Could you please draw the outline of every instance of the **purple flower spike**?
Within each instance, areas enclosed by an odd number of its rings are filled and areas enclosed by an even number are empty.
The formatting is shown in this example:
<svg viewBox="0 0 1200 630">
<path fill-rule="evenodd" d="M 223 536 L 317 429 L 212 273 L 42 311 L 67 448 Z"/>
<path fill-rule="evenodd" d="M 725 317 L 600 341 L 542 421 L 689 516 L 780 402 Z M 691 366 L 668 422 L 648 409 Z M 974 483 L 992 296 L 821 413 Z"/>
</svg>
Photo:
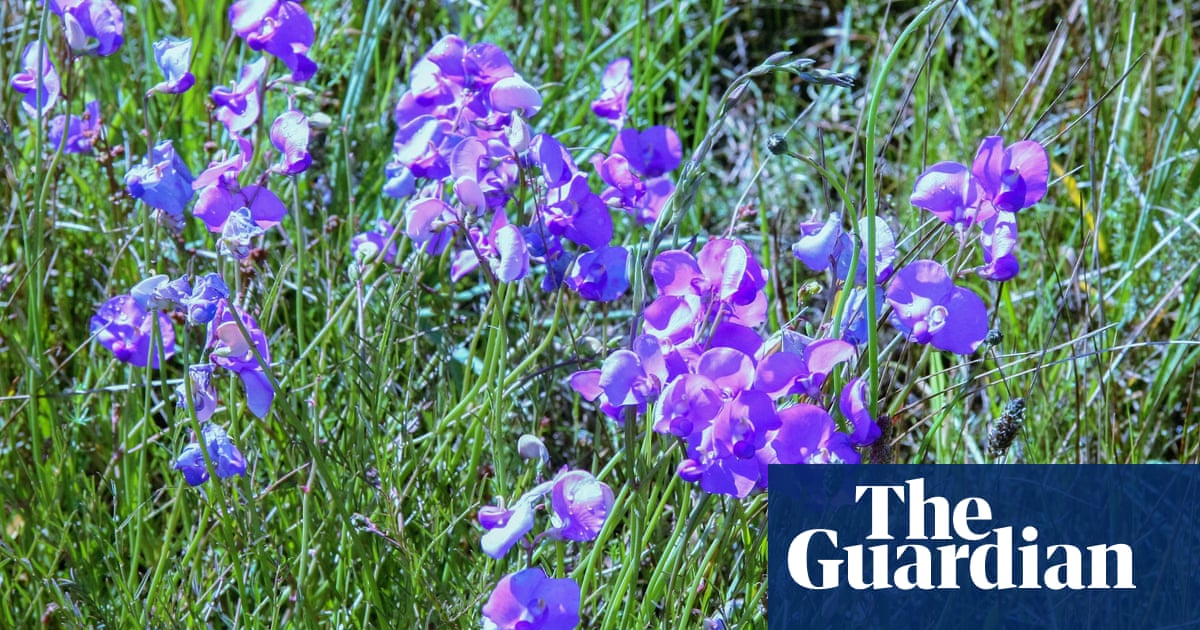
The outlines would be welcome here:
<svg viewBox="0 0 1200 630">
<path fill-rule="evenodd" d="M 91 101 L 85 105 L 85 112 L 82 118 L 74 115 L 66 116 L 61 114 L 52 119 L 49 125 L 47 136 L 50 145 L 56 149 L 62 142 L 65 133 L 67 139 L 63 147 L 63 153 L 75 153 L 86 154 L 91 153 L 95 140 L 99 135 L 101 122 L 99 105 L 98 101 Z"/>
<path fill-rule="evenodd" d="M 158 350 L 153 343 L 153 329 L 155 317 L 157 319 L 165 358 L 170 358 L 175 352 L 175 335 L 171 320 L 164 314 L 154 311 L 147 312 L 131 295 L 120 295 L 110 299 L 100 307 L 90 323 L 90 331 L 103 346 L 110 350 L 118 360 L 134 366 L 159 368 L 160 364 Z"/>
<path fill-rule="evenodd" d="M 208 453 L 218 478 L 224 479 L 245 474 L 246 460 L 242 454 L 232 442 L 224 429 L 212 423 L 207 423 L 202 430 L 202 440 L 190 443 L 185 447 L 175 463 L 174 468 L 183 472 L 187 483 L 192 486 L 197 486 L 210 479 L 204 456 L 204 450 Z"/>
<path fill-rule="evenodd" d="M 930 212 L 943 222 L 954 226 L 958 229 L 965 229 L 976 223 L 987 220 L 995 211 L 989 206 L 985 208 L 981 207 L 979 201 L 983 191 L 966 166 L 956 162 L 941 162 L 930 167 L 917 178 L 911 198 L 911 203 Z"/>
<path fill-rule="evenodd" d="M 625 293 L 628 288 L 628 279 L 626 269 L 628 261 L 628 251 L 622 246 L 604 248 L 581 254 L 566 280 L 567 286 L 580 294 L 584 299 L 601 302 L 613 301 Z"/>
<path fill-rule="evenodd" d="M 124 21 L 119 7 L 110 0 L 51 0 L 51 10 L 62 18 L 68 44 L 76 53 L 104 56 L 111 55 L 119 49 L 123 42 Z"/>
<path fill-rule="evenodd" d="M 599 117 L 614 125 L 619 129 L 623 126 L 627 112 L 628 100 L 633 88 L 631 69 L 631 62 L 629 58 L 617 58 L 606 67 L 601 80 L 602 91 L 599 97 L 591 103 L 592 111 Z"/>
<path fill-rule="evenodd" d="M 1017 242 L 1017 230 L 1016 213 L 1001 211 L 982 225 L 981 243 L 985 264 L 975 269 L 978 275 L 987 280 L 999 282 L 1010 280 L 1018 274 L 1020 265 L 1015 253 Z"/>
<path fill-rule="evenodd" d="M 572 470 L 560 474 L 556 477 L 551 494 L 553 527 L 547 531 L 552 538 L 585 542 L 595 540 L 602 528 L 614 501 L 614 494 L 610 487 L 597 479 L 589 472 L 581 470 Z"/>
<path fill-rule="evenodd" d="M 275 148 L 281 152 L 282 156 L 281 162 L 274 167 L 274 171 L 288 175 L 295 175 L 307 169 L 313 159 L 307 149 L 309 141 L 310 131 L 308 118 L 302 113 L 296 110 L 288 110 L 276 118 L 272 125 L 270 132 L 270 139 Z"/>
<path fill-rule="evenodd" d="M 25 95 L 22 105 L 27 114 L 33 117 L 43 116 L 53 108 L 61 93 L 61 82 L 54 65 L 50 58 L 48 49 L 45 44 L 35 40 L 27 45 L 21 56 L 22 70 L 12 77 L 11 84 L 14 90 Z"/>
<path fill-rule="evenodd" d="M 972 174 L 979 182 L 986 196 L 999 211 L 1014 212 L 1033 206 L 1045 196 L 1049 172 L 1048 154 L 1042 145 L 1033 141 L 1020 141 L 1005 148 L 1001 136 L 989 136 L 983 140 L 972 165 Z"/>
<path fill-rule="evenodd" d="M 182 226 L 184 210 L 193 197 L 192 183 L 194 178 L 187 166 L 173 148 L 172 142 L 168 140 L 157 144 L 142 165 L 135 167 L 126 174 L 125 183 L 131 196 L 164 213 L 171 225 Z"/>
<path fill-rule="evenodd" d="M 215 411 L 218 401 L 216 391 L 211 381 L 214 366 L 210 364 L 189 365 L 188 372 L 188 377 L 191 381 L 192 396 L 190 402 L 195 412 L 197 420 L 201 423 L 207 422 Z M 181 409 L 187 408 L 189 401 L 185 382 L 181 382 L 176 390 L 177 407 Z"/>
<path fill-rule="evenodd" d="M 483 630 L 571 630 L 577 627 L 581 620 L 579 613 L 581 590 L 578 584 L 570 578 L 552 579 L 540 568 L 535 567 L 504 576 L 499 582 L 482 609 L 483 621 Z"/>
<path fill-rule="evenodd" d="M 211 348 L 210 360 L 218 366 L 238 374 L 246 390 L 247 406 L 257 417 L 264 418 L 269 411 L 275 394 L 274 389 L 264 371 L 264 367 L 269 367 L 271 359 L 265 335 L 253 317 L 246 313 L 240 313 L 243 325 L 250 336 L 249 340 L 243 335 L 224 299 L 218 303 L 217 314 L 210 327 L 209 347 Z M 255 357 L 255 349 L 263 361 L 261 365 Z"/>
<path fill-rule="evenodd" d="M 318 66 L 306 55 L 316 38 L 312 21 L 300 4 L 289 0 L 238 0 L 229 9 L 229 19 L 235 33 L 246 41 L 252 50 L 265 52 L 281 60 L 292 72 L 292 80 L 296 82 L 306 81 L 316 73 Z"/>
<path fill-rule="evenodd" d="M 981 344 L 987 333 L 987 310 L 981 298 L 971 290 L 955 286 L 945 268 L 933 260 L 917 260 L 897 272 L 886 292 L 886 300 L 894 308 L 892 323 L 913 342 L 928 343 L 939 349 L 965 355 L 970 354 Z"/>
<path fill-rule="evenodd" d="M 165 38 L 154 43 L 154 56 L 157 64 L 165 77 L 164 81 L 157 84 L 148 91 L 148 95 L 156 92 L 171 94 L 178 94 L 183 93 L 190 89 L 195 83 L 195 77 L 189 70 L 191 61 L 192 49 L 192 42 L 190 38 L 179 40 Z"/>
</svg>

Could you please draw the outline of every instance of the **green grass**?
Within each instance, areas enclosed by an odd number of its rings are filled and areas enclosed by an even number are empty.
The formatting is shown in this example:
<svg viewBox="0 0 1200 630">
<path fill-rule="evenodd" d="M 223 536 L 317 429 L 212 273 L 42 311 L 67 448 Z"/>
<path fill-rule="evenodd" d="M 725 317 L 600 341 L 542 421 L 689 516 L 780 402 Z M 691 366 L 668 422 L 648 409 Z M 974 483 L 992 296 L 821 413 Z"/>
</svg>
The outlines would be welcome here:
<svg viewBox="0 0 1200 630">
<path fill-rule="evenodd" d="M 1021 275 L 1001 288 L 964 278 L 983 295 L 1003 343 L 967 359 L 896 341 L 886 323 L 879 328 L 878 404 L 893 420 L 892 451 L 896 462 L 988 462 L 986 438 L 1010 399 L 1022 397 L 1027 422 L 1002 463 L 1198 461 L 1200 367 L 1200 177 L 1195 18 L 1188 3 L 943 3 L 903 43 L 900 36 L 925 5 L 687 2 L 412 3 L 311 1 L 321 72 L 295 95 L 299 108 L 332 121 L 313 138 L 314 167 L 293 181 L 271 180 L 290 215 L 265 238 L 266 257 L 254 267 L 220 266 L 268 334 L 281 392 L 267 420 L 248 414 L 237 379 L 221 380 L 222 422 L 250 461 L 248 476 L 192 490 L 171 467 L 193 424 L 172 399 L 186 362 L 175 358 L 159 370 L 128 367 L 89 338 L 89 319 L 99 304 L 151 274 L 216 271 L 215 242 L 196 222 L 174 240 L 123 192 L 123 175 L 157 140 L 169 138 L 197 173 L 227 141 L 207 110 L 211 87 L 229 83 L 251 53 L 230 31 L 223 2 L 127 2 L 125 44 L 117 56 L 67 61 L 58 21 L 31 2 L 0 4 L 0 78 L 17 73 L 24 44 L 45 32 L 65 86 L 61 113 L 100 99 L 106 128 L 102 159 L 56 153 L 6 82 L 0 102 L 0 587 L 0 627 L 134 627 L 213 626 L 479 627 L 481 606 L 500 576 L 532 564 L 581 582 L 585 628 L 698 627 L 719 615 L 733 627 L 766 627 L 766 497 L 710 497 L 675 476 L 681 448 L 640 425 L 621 430 L 569 390 L 565 378 L 624 342 L 635 307 L 630 298 L 603 306 L 540 291 L 534 279 L 493 291 L 482 281 L 447 282 L 449 261 L 416 256 L 410 243 L 399 242 L 401 267 L 351 273 L 350 238 L 403 208 L 379 192 L 394 130 L 390 114 L 412 63 L 446 32 L 499 44 L 546 99 L 546 108 L 530 122 L 584 155 L 607 150 L 611 132 L 588 112 L 605 62 L 622 55 L 634 58 L 633 125 L 669 124 L 680 130 L 687 158 L 701 146 L 694 197 L 660 233 L 664 247 L 734 227 L 770 269 L 771 322 L 813 332 L 832 315 L 835 289 L 788 254 L 799 224 L 836 209 L 855 217 L 874 211 L 897 227 L 905 259 L 953 257 L 955 238 L 907 202 L 914 179 L 929 163 L 970 159 L 983 135 L 1042 140 L 1057 169 L 1045 201 L 1021 214 Z M 523 432 L 544 438 L 555 470 L 564 465 L 592 470 L 618 494 L 612 515 L 594 543 L 556 543 L 493 562 L 480 551 L 477 509 L 535 486 L 537 472 L 515 453 Z M 194 37 L 197 87 L 182 97 L 142 96 L 158 79 L 150 44 L 164 34 Z M 859 78 L 853 91 L 805 84 L 784 71 L 756 75 L 738 99 L 720 100 L 728 86 L 784 48 Z M 200 357 L 203 335 L 179 328 L 180 357 Z M 650 231 L 617 221 L 626 244 L 650 243 Z M 798 159 L 768 152 L 767 137 L 782 132 Z M 266 111 L 279 112 L 287 99 L 272 92 Z M 262 148 L 254 172 L 274 157 Z"/>
</svg>

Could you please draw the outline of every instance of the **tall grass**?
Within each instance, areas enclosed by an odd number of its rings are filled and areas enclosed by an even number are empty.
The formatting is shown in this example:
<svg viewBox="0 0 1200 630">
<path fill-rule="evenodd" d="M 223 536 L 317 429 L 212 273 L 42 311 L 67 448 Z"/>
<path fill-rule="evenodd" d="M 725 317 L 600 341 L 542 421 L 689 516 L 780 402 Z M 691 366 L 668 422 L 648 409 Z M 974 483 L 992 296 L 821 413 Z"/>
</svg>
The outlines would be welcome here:
<svg viewBox="0 0 1200 630">
<path fill-rule="evenodd" d="M 447 260 L 420 256 L 400 237 L 398 266 L 353 267 L 349 239 L 380 218 L 396 220 L 402 208 L 380 192 L 392 134 L 391 111 L 412 63 L 443 33 L 498 43 L 544 95 L 547 107 L 531 122 L 571 145 L 578 161 L 607 148 L 611 132 L 588 113 L 604 64 L 620 55 L 634 59 L 633 123 L 673 125 L 696 156 L 691 188 L 659 235 L 624 223 L 618 229 L 641 256 L 734 226 L 771 272 L 772 323 L 814 332 L 837 305 L 830 279 L 806 272 L 788 252 L 800 223 L 835 209 L 889 220 L 908 259 L 951 255 L 958 244 L 907 202 L 914 179 L 929 163 L 970 158 L 983 135 L 1042 140 L 1056 168 L 1047 200 L 1021 217 L 1021 275 L 1002 287 L 961 279 L 985 295 L 1002 342 L 965 359 L 906 343 L 879 327 L 876 401 L 893 426 L 888 443 L 897 462 L 1195 462 L 1200 445 L 1196 391 L 1200 358 L 1200 175 L 1195 22 L 1188 3 L 994 3 L 777 5 L 714 1 L 489 3 L 311 2 L 321 72 L 297 96 L 300 108 L 332 121 L 313 141 L 314 166 L 279 189 L 290 215 L 266 237 L 266 258 L 254 265 L 224 264 L 269 334 L 279 395 L 267 420 L 248 414 L 238 385 L 222 383 L 223 421 L 251 463 L 246 476 L 192 490 L 171 467 L 193 424 L 173 403 L 184 361 L 155 370 L 125 366 L 89 338 L 89 319 L 99 304 L 149 275 L 215 269 L 215 242 L 195 224 L 174 240 L 123 192 L 123 175 L 157 140 L 172 138 L 195 172 L 224 137 L 209 115 L 207 91 L 230 82 L 248 53 L 230 31 L 223 2 L 125 3 L 126 44 L 115 57 L 68 60 L 57 20 L 31 2 L 0 4 L 0 76 L 16 74 L 24 44 L 45 33 L 65 85 L 60 114 L 100 99 L 107 131 L 96 158 L 62 154 L 6 85 L 0 105 L 0 545 L 0 627 L 348 626 L 479 627 L 481 606 L 499 576 L 532 563 L 574 578 L 582 585 L 585 628 L 702 627 L 706 619 L 749 628 L 766 626 L 766 496 L 737 500 L 704 494 L 674 474 L 681 448 L 638 425 L 619 428 L 566 387 L 565 378 L 624 342 L 638 301 L 596 306 L 527 282 L 494 288 L 482 281 L 447 282 Z M 564 465 L 591 470 L 615 489 L 617 503 L 596 542 L 542 545 L 527 558 L 488 559 L 479 548 L 478 508 L 529 489 L 542 473 L 515 453 L 517 436 L 541 435 L 555 470 Z M 157 78 L 150 43 L 164 35 L 194 38 L 197 88 L 175 99 L 143 97 Z M 737 98 L 721 99 L 728 87 L 780 49 L 859 77 L 853 91 L 810 85 L 785 72 L 758 73 Z M 1003 458 L 988 457 L 988 433 L 1016 397 L 1026 401 L 1025 425 Z M 180 355 L 199 354 L 203 338 L 181 332 Z M 767 138 L 784 133 L 793 157 L 768 152 Z"/>
</svg>

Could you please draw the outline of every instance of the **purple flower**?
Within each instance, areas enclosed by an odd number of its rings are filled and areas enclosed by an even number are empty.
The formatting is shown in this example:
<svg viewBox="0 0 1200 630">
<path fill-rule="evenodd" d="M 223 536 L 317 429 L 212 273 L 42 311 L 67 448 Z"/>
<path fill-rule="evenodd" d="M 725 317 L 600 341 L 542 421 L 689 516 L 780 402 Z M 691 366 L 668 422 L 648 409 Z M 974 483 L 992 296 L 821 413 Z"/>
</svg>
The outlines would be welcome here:
<svg viewBox="0 0 1200 630">
<path fill-rule="evenodd" d="M 384 247 L 392 237 L 395 228 L 387 221 L 379 220 L 375 230 L 358 234 L 351 240 L 351 256 L 361 262 L 370 261 L 383 251 L 383 261 L 388 264 L 393 264 L 397 252 L 396 242 L 392 242 L 385 252 Z"/>
<path fill-rule="evenodd" d="M 63 153 L 79 153 L 84 154 L 91 153 L 96 139 L 99 135 L 101 122 L 99 105 L 98 101 L 89 101 L 85 107 L 85 114 L 81 117 L 73 115 L 68 116 L 60 114 L 54 117 L 50 122 L 47 137 L 50 145 L 56 148 L 61 144 L 65 133 L 66 141 L 63 145 Z"/>
<path fill-rule="evenodd" d="M 546 446 L 541 439 L 531 434 L 524 434 L 519 437 L 517 449 L 521 457 L 525 459 L 536 459 L 541 464 L 549 463 L 550 456 Z"/>
<path fill-rule="evenodd" d="M 542 105 L 542 99 L 537 90 L 530 85 L 517 73 L 497 81 L 490 89 L 489 98 L 495 110 L 504 113 L 519 111 L 526 117 L 534 116 Z"/>
<path fill-rule="evenodd" d="M 988 136 L 983 141 L 972 164 L 972 175 L 977 179 L 985 197 L 998 211 L 1014 213 L 1034 205 L 1043 198 L 1046 192 L 1049 173 L 1048 155 L 1042 145 L 1033 141 L 1020 141 L 1005 148 L 1001 136 Z"/>
<path fill-rule="evenodd" d="M 405 233 L 417 246 L 424 246 L 423 251 L 431 255 L 440 255 L 453 239 L 454 227 L 458 222 L 458 218 L 451 207 L 442 200 L 435 198 L 413 199 L 405 208 Z"/>
<path fill-rule="evenodd" d="M 633 88 L 630 59 L 622 57 L 613 61 L 605 68 L 601 81 L 602 91 L 598 98 L 591 103 L 591 108 L 595 115 L 614 125 L 619 129 L 623 126 L 626 116 L 629 97 Z"/>
<path fill-rule="evenodd" d="M 37 117 L 43 116 L 53 108 L 61 93 L 61 83 L 45 44 L 35 40 L 27 45 L 21 56 L 22 70 L 12 77 L 11 84 L 16 91 L 25 95 L 22 104 L 24 109 L 30 116 Z"/>
<path fill-rule="evenodd" d="M 580 586 L 570 578 L 552 579 L 540 568 L 535 567 L 504 576 L 499 582 L 482 609 L 484 630 L 571 630 L 577 627 L 581 620 L 579 613 L 581 594 Z"/>
<path fill-rule="evenodd" d="M 130 290 L 130 294 L 139 305 L 148 310 L 158 310 L 162 309 L 171 310 L 182 307 L 185 300 L 190 296 L 192 290 L 185 275 L 172 282 L 166 274 L 158 274 L 140 282 Z"/>
<path fill-rule="evenodd" d="M 117 5 L 110 0 L 50 0 L 50 9 L 62 18 L 68 44 L 75 52 L 103 56 L 111 55 L 119 49 L 123 42 L 124 21 L 121 12 Z"/>
<path fill-rule="evenodd" d="M 824 223 L 801 223 L 801 237 L 792 247 L 793 254 L 813 271 L 823 271 L 833 266 L 837 279 L 846 280 L 849 274 L 853 253 L 857 248 L 859 257 L 854 280 L 856 284 L 866 284 L 866 260 L 865 241 L 859 249 L 854 246 L 856 238 L 842 228 L 840 213 L 832 213 Z M 892 263 L 896 257 L 895 236 L 885 219 L 876 217 L 876 281 L 881 284 L 889 278 L 892 272 Z M 866 234 L 866 218 L 858 221 L 859 234 Z"/>
<path fill-rule="evenodd" d="M 875 442 L 883 433 L 870 414 L 867 393 L 868 382 L 859 376 L 848 382 L 843 388 L 839 398 L 839 408 L 850 426 L 849 440 L 855 446 L 866 446 Z"/>
<path fill-rule="evenodd" d="M 623 155 L 635 171 L 647 177 L 657 177 L 676 169 L 682 160 L 682 147 L 678 136 L 673 129 L 663 126 L 654 126 L 640 132 L 632 128 L 623 129 L 614 140 L 610 153 Z"/>
<path fill-rule="evenodd" d="M 1020 265 L 1015 253 L 1018 235 L 1016 217 L 1014 212 L 1000 211 L 982 225 L 980 242 L 985 264 L 974 269 L 981 278 L 997 282 L 1010 280 L 1018 274 Z"/>
<path fill-rule="evenodd" d="M 587 182 L 587 175 L 577 172 L 568 183 L 551 189 L 547 195 L 546 204 L 539 215 L 551 233 L 583 246 L 598 250 L 608 246 L 612 238 L 613 230 L 612 220 L 606 205 L 591 189 Z"/>
<path fill-rule="evenodd" d="M 928 343 L 939 349 L 965 355 L 973 352 L 987 335 L 987 310 L 981 298 L 971 290 L 955 286 L 946 269 L 937 262 L 930 260 L 919 260 L 909 264 L 897 272 L 886 292 L 886 300 L 894 309 L 892 320 L 897 329 L 917 343 Z"/>
<path fill-rule="evenodd" d="M 668 377 L 667 369 L 658 340 L 650 335 L 640 335 L 632 345 L 632 350 L 622 349 L 611 353 L 604 361 L 599 370 L 586 370 L 574 373 L 570 379 L 570 385 L 588 402 L 599 400 L 601 410 L 619 422 L 623 422 L 622 407 L 636 405 L 639 413 L 645 412 L 647 403 L 656 399 Z"/>
<path fill-rule="evenodd" d="M 183 221 L 183 212 L 193 195 L 191 172 L 180 156 L 176 153 L 170 139 L 157 144 L 141 165 L 133 168 L 125 175 L 125 183 L 131 196 L 162 212 L 173 226 L 181 226 Z"/>
<path fill-rule="evenodd" d="M 265 372 L 271 360 L 266 338 L 253 317 L 244 312 L 240 313 L 243 326 L 249 334 L 249 339 L 243 334 L 224 299 L 218 303 L 217 313 L 210 326 L 209 344 L 211 361 L 218 366 L 238 374 L 246 390 L 247 406 L 257 417 L 264 418 L 269 411 L 275 394 L 274 388 Z M 255 356 L 255 349 L 261 358 L 261 364 Z"/>
<path fill-rule="evenodd" d="M 493 505 L 481 508 L 478 517 L 480 524 L 488 530 L 481 538 L 481 547 L 485 554 L 494 559 L 500 559 L 522 538 L 532 530 L 534 524 L 535 506 L 550 489 L 551 485 L 547 482 L 540 485 L 517 500 L 510 511 Z"/>
<path fill-rule="evenodd" d="M 264 233 L 264 230 L 255 223 L 248 208 L 243 207 L 236 210 L 229 215 L 223 226 L 219 240 L 220 250 L 229 254 L 240 260 L 247 258 L 252 248 L 252 240 Z"/>
<path fill-rule="evenodd" d="M 189 70 L 192 52 L 192 42 L 190 38 L 179 40 L 164 38 L 154 43 L 154 56 L 157 64 L 165 77 L 165 80 L 157 84 L 148 91 L 148 95 L 156 92 L 172 94 L 184 93 L 194 85 L 195 77 Z"/>
<path fill-rule="evenodd" d="M 628 251 L 623 247 L 606 247 L 580 255 L 566 279 L 567 286 L 578 293 L 586 300 L 605 302 L 613 301 L 625 293 L 629 285 L 626 270 L 628 259 Z"/>
<path fill-rule="evenodd" d="M 980 205 L 982 191 L 977 181 L 963 164 L 955 162 L 940 162 L 930 167 L 918 177 L 910 200 L 913 205 L 927 210 L 943 222 L 953 226 L 960 231 L 977 223 L 987 220 L 994 212 L 994 207 Z"/>
<path fill-rule="evenodd" d="M 175 462 L 174 468 L 183 472 L 187 483 L 192 486 L 197 486 L 210 479 L 205 459 L 205 451 L 212 461 L 213 467 L 218 477 L 222 479 L 245 474 L 246 460 L 242 454 L 232 442 L 224 429 L 212 423 L 206 423 L 202 430 L 202 439 L 187 444 Z"/>
<path fill-rule="evenodd" d="M 210 273 L 198 278 L 190 295 L 181 301 L 186 310 L 189 323 L 194 324 L 206 324 L 214 319 L 221 302 L 229 296 L 229 290 L 220 275 L 216 273 Z"/>
<path fill-rule="evenodd" d="M 293 109 L 285 112 L 276 118 L 272 125 L 270 132 L 270 139 L 275 148 L 281 152 L 281 162 L 274 167 L 274 171 L 288 175 L 296 175 L 306 170 L 311 163 L 312 159 L 308 149 L 310 131 L 308 118 L 302 113 Z"/>
<path fill-rule="evenodd" d="M 824 339 L 807 344 L 801 355 L 786 351 L 777 352 L 768 356 L 759 363 L 754 387 L 775 399 L 794 394 L 804 394 L 814 398 L 819 397 L 822 385 L 837 365 L 853 360 L 856 355 L 854 345 L 839 339 Z"/>
<path fill-rule="evenodd" d="M 944 222 L 953 225 L 959 230 L 987 221 L 999 211 L 1014 212 L 1033 206 L 1045 195 L 1049 171 L 1048 155 L 1041 145 L 1032 141 L 1021 141 L 1005 148 L 1001 136 L 989 136 L 983 140 L 970 169 L 958 162 L 941 162 L 930 167 L 916 181 L 911 199 L 913 205 L 928 210 Z"/>
<path fill-rule="evenodd" d="M 215 117 L 226 126 L 229 133 L 236 136 L 256 122 L 260 114 L 260 102 L 259 89 L 261 79 L 266 69 L 267 62 L 266 58 L 260 58 L 243 67 L 240 72 L 238 81 L 233 88 L 219 87 L 213 89 L 211 96 L 216 106 Z"/>
<path fill-rule="evenodd" d="M 595 540 L 601 530 L 614 501 L 614 494 L 610 487 L 597 479 L 589 472 L 581 470 L 571 470 L 556 476 L 551 494 L 552 517 L 553 527 L 546 532 L 553 538 L 585 542 Z"/>
<path fill-rule="evenodd" d="M 306 56 L 315 38 L 314 28 L 311 20 L 301 5 L 289 0 L 238 0 L 229 9 L 229 19 L 235 33 L 247 42 L 251 50 L 264 51 L 281 60 L 292 72 L 292 81 L 305 82 L 315 74 L 318 65 Z"/>
<path fill-rule="evenodd" d="M 781 426 L 774 434 L 770 445 L 780 463 L 787 464 L 818 463 L 841 463 L 858 464 L 862 459 L 852 445 L 848 436 L 837 431 L 836 424 L 825 410 L 814 405 L 801 403 L 779 410 Z"/>
<path fill-rule="evenodd" d="M 204 423 L 210 419 L 216 408 L 218 400 L 216 391 L 211 381 L 214 365 L 208 364 L 189 365 L 187 377 L 191 382 L 191 390 L 192 394 L 189 401 L 187 393 L 186 381 L 180 383 L 176 389 L 177 408 L 186 409 L 190 403 L 199 422 Z"/>
<path fill-rule="evenodd" d="M 139 367 L 149 366 L 155 368 L 160 366 L 159 353 L 153 342 L 153 328 L 156 317 L 161 338 L 164 358 L 170 358 L 175 352 L 175 338 L 174 329 L 169 317 L 156 311 L 146 311 L 131 295 L 120 295 L 107 300 L 92 318 L 90 324 L 90 331 L 102 345 L 111 351 L 118 360 Z"/>
</svg>

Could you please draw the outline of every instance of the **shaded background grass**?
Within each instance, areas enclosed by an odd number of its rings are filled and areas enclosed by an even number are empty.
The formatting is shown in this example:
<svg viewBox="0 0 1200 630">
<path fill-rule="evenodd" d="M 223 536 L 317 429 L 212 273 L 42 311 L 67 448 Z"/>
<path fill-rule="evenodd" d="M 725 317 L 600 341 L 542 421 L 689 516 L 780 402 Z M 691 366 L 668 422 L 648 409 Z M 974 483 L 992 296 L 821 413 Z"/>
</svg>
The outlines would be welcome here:
<svg viewBox="0 0 1200 630">
<path fill-rule="evenodd" d="M 603 307 L 541 292 L 530 281 L 493 297 L 484 283 L 447 284 L 445 261 L 412 258 L 402 245 L 402 268 L 350 274 L 349 238 L 401 209 L 379 192 L 392 134 L 391 110 L 411 64 L 446 32 L 500 44 L 548 103 L 532 122 L 584 155 L 607 149 L 611 132 L 588 113 L 604 64 L 618 56 L 634 57 L 633 124 L 673 124 L 687 148 L 697 146 L 734 78 L 783 49 L 860 77 L 854 91 L 810 87 L 785 74 L 762 76 L 735 103 L 716 137 L 697 198 L 678 230 L 679 240 L 723 232 L 732 221 L 772 271 L 773 321 L 811 329 L 825 320 L 830 279 L 806 274 L 787 252 L 799 224 L 839 208 L 828 183 L 800 161 L 766 151 L 767 137 L 782 132 L 794 152 L 821 160 L 844 179 L 860 213 L 863 177 L 876 177 L 881 213 L 897 228 L 907 257 L 952 257 L 957 244 L 907 203 L 913 180 L 930 162 L 970 159 L 983 135 L 1044 141 L 1056 169 L 1046 201 L 1021 215 L 1021 276 L 1003 288 L 973 283 L 987 298 L 1002 344 L 967 361 L 896 342 L 884 357 L 881 398 L 893 422 L 896 461 L 986 462 L 986 437 L 1011 399 L 1025 398 L 1026 424 L 1002 462 L 1196 461 L 1199 192 L 1196 13 L 1187 3 L 981 2 L 943 10 L 887 77 L 876 173 L 862 173 L 864 88 L 920 4 L 665 2 L 411 3 L 306 2 L 317 28 L 318 75 L 297 96 L 301 110 L 327 114 L 333 124 L 313 138 L 314 165 L 303 177 L 273 184 L 291 210 L 256 264 L 231 269 L 267 333 L 284 391 L 265 422 L 246 413 L 233 378 L 222 383 L 225 423 L 251 461 L 250 476 L 207 496 L 186 487 L 170 463 L 189 437 L 171 397 L 183 360 L 156 371 L 126 367 L 89 340 L 88 322 L 97 305 L 155 271 L 172 274 L 213 269 L 212 240 L 195 225 L 174 241 L 155 227 L 122 191 L 123 175 L 156 140 L 171 138 L 196 172 L 225 140 L 209 116 L 207 90 L 230 81 L 249 53 L 230 33 L 223 3 L 127 3 L 125 45 L 117 56 L 68 62 L 56 19 L 42 25 L 34 2 L 0 4 L 0 77 L 12 77 L 25 44 L 46 28 L 71 112 L 100 99 L 107 132 L 101 159 L 38 152 L 32 124 L 7 86 L 0 101 L 0 200 L 0 495 L 5 509 L 0 537 L 0 627 L 217 625 L 478 626 L 480 606 L 498 577 L 525 564 L 516 554 L 494 562 L 479 552 L 478 506 L 528 490 L 537 474 L 514 453 L 516 436 L 531 431 L 548 441 L 553 462 L 594 470 L 618 492 L 618 507 L 596 544 L 542 546 L 533 562 L 582 582 L 586 627 L 697 627 L 718 616 L 741 628 L 765 626 L 765 499 L 705 498 L 673 475 L 680 449 L 656 435 L 633 445 L 563 384 L 570 371 L 595 366 L 597 348 L 620 343 L 632 310 L 626 301 Z M 194 37 L 197 88 L 178 99 L 141 97 L 157 80 L 150 43 L 165 34 Z M 181 341 L 196 361 L 203 339 L 190 330 Z M 646 233 L 624 225 L 627 242 L 639 243 Z"/>
</svg>

